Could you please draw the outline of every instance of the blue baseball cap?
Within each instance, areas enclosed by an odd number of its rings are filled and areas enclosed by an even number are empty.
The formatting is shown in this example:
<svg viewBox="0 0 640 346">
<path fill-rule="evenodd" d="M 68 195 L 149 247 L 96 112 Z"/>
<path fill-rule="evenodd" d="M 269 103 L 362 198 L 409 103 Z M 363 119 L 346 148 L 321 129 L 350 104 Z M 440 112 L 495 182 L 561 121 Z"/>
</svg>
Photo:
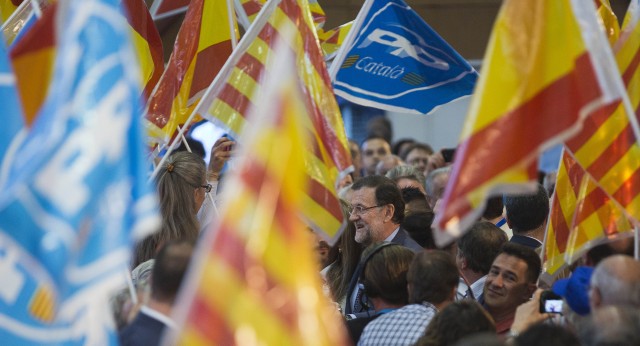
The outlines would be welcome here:
<svg viewBox="0 0 640 346">
<path fill-rule="evenodd" d="M 590 280 L 594 270 L 594 268 L 592 267 L 581 266 L 576 268 L 569 278 L 557 280 L 552 287 L 553 292 L 563 297 L 573 311 L 581 315 L 586 315 L 590 313 L 589 299 L 588 295 Z"/>
</svg>

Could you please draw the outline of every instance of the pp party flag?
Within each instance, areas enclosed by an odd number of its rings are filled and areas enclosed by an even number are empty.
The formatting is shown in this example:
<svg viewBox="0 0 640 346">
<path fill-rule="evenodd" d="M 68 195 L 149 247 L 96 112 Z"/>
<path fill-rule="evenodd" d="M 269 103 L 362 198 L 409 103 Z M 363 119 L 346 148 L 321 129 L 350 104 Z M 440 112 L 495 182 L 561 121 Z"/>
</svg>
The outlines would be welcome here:
<svg viewBox="0 0 640 346">
<path fill-rule="evenodd" d="M 147 184 L 140 118 L 138 69 L 127 25 L 117 0 L 72 0 L 59 3 L 57 23 L 59 52 L 56 58 L 52 90 L 29 134 L 17 155 L 0 198 L 0 260 L 4 281 L 0 288 L 0 338 L 4 344 L 21 345 L 69 345 L 78 344 L 101 345 L 116 344 L 117 340 L 108 303 L 108 293 L 125 282 L 122 273 L 127 267 L 133 242 L 159 226 L 156 198 L 152 188 Z"/>
<path fill-rule="evenodd" d="M 231 39 L 237 37 L 237 30 L 234 18 L 230 17 L 227 0 L 192 0 L 175 42 L 173 52 L 162 76 L 149 100 L 145 117 L 149 135 L 152 141 L 162 144 L 168 143 L 175 133 L 178 127 L 183 125 L 187 121 L 204 92 L 211 83 L 231 53 L 233 44 Z"/>
<path fill-rule="evenodd" d="M 402 0 L 367 0 L 363 6 L 355 21 L 351 30 L 331 67 L 331 74 L 336 94 L 352 102 L 391 111 L 420 114 L 428 114 L 437 107 L 472 93 L 477 77 L 476 71 L 409 6 Z"/>
<path fill-rule="evenodd" d="M 337 240 L 344 218 L 339 205 L 336 190 L 337 182 L 352 169 L 347 140 L 339 109 L 332 89 L 321 51 L 315 36 L 311 17 L 306 0 L 274 0 L 267 3 L 248 32 L 243 37 L 238 46 L 214 81 L 196 112 L 228 130 L 237 139 L 248 122 L 246 118 L 247 112 L 256 101 L 256 97 L 264 87 L 262 83 L 263 77 L 269 67 L 266 62 L 273 53 L 273 46 L 283 29 L 292 28 L 298 33 L 293 41 L 288 42 L 289 46 L 295 53 L 298 76 L 305 88 L 306 106 L 312 121 L 307 129 L 312 135 L 313 140 L 312 145 L 301 149 L 305 151 L 305 170 L 312 180 L 301 208 L 309 226 L 331 242 Z"/>
<path fill-rule="evenodd" d="M 545 275 L 553 276 L 557 275 L 558 271 L 573 263 L 579 256 L 595 245 L 632 235 L 633 229 L 623 208 L 606 194 L 597 184 L 595 180 L 581 167 L 570 152 L 565 149 L 563 154 L 558 172 L 544 244 L 544 269 Z"/>
<path fill-rule="evenodd" d="M 158 20 L 169 17 L 186 12 L 190 3 L 190 0 L 155 0 L 151 6 L 150 12 L 154 20 Z"/>
<path fill-rule="evenodd" d="M 56 53 L 56 35 L 54 23 L 58 4 L 54 3 L 43 9 L 42 17 L 25 33 L 21 39 L 12 46 L 10 52 L 11 60 L 15 70 L 20 97 L 24 108 L 25 118 L 28 125 L 33 122 L 47 96 L 53 73 L 53 66 Z M 158 33 L 143 0 L 123 0 L 121 4 L 129 24 L 129 29 L 134 45 L 141 71 L 142 95 L 147 98 L 163 72 L 162 44 Z"/>
<path fill-rule="evenodd" d="M 2 125 L 0 129 L 0 190 L 2 190 L 3 183 L 9 166 L 14 157 L 14 153 L 18 148 L 21 140 L 24 136 L 24 121 L 22 112 L 22 108 L 18 99 L 15 77 L 11 68 L 4 43 L 0 39 L 0 104 L 2 104 L 2 111 L 0 114 Z"/>
<path fill-rule="evenodd" d="M 445 191 L 441 212 L 437 213 L 435 237 L 438 244 L 442 245 L 461 235 L 481 214 L 486 196 L 504 193 L 523 193 L 531 186 L 523 183 L 535 181 L 537 174 L 537 157 L 543 150 L 573 136 L 586 116 L 622 98 L 624 91 L 606 38 L 598 25 L 594 4 L 590 2 L 565 0 L 529 1 L 508 0 L 503 3 L 496 21 L 484 61 L 482 75 L 470 106 L 450 179 Z"/>
<path fill-rule="evenodd" d="M 267 61 L 269 74 L 265 79 L 262 93 L 249 114 L 247 128 L 238 140 L 242 145 L 236 174 L 230 177 L 223 195 L 225 202 L 218 225 L 209 231 L 199 245 L 185 283 L 176 304 L 179 335 L 168 344 L 193 345 L 346 345 L 344 328 L 339 313 L 322 293 L 317 264 L 313 254 L 311 234 L 299 218 L 300 209 L 310 182 L 305 170 L 304 152 L 299 149 L 311 145 L 310 133 L 307 129 L 310 121 L 303 88 L 297 75 L 293 52 L 287 45 L 276 45 L 274 52 Z M 210 291 L 215 286 L 215 295 Z"/>
</svg>

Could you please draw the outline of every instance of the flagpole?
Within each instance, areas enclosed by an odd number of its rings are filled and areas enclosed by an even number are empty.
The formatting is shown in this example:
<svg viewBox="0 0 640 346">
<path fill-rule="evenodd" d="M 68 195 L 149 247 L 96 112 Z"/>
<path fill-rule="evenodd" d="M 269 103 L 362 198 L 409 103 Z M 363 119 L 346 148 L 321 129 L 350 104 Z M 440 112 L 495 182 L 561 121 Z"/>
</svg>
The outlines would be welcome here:
<svg viewBox="0 0 640 346">
<path fill-rule="evenodd" d="M 1 27 L 0 25 L 0 30 L 4 30 L 11 21 L 17 16 L 19 12 L 25 8 L 30 2 L 25 1 L 21 3 L 12 14 L 8 17 L 6 21 L 2 23 Z"/>
<path fill-rule="evenodd" d="M 31 6 L 33 10 L 35 15 L 38 19 L 42 17 L 42 9 L 41 11 L 39 0 L 31 0 Z"/>
<path fill-rule="evenodd" d="M 634 256 L 635 260 L 640 260 L 640 251 L 639 247 L 640 245 L 639 241 L 640 237 L 640 229 L 636 224 L 634 227 Z"/>
<path fill-rule="evenodd" d="M 158 10 L 159 6 L 160 7 L 164 0 L 155 0 L 152 5 L 149 11 L 152 17 L 152 19 L 156 20 L 156 14 Z"/>
<path fill-rule="evenodd" d="M 253 42 L 249 42 L 248 35 L 249 29 L 247 31 L 239 43 L 239 48 L 233 51 L 212 82 L 205 91 L 194 109 L 183 125 L 183 128 L 179 131 L 178 136 L 183 135 L 185 130 L 199 112 L 214 89 L 214 87 L 221 85 L 219 81 L 222 76 L 224 71 L 228 70 L 230 64 L 234 64 L 239 57 L 237 52 L 242 50 L 250 45 Z M 268 21 L 268 16 L 280 2 L 280 0 L 273 0 L 267 2 L 261 9 L 252 25 L 262 25 Z M 165 154 L 154 171 L 152 173 L 149 180 L 153 180 L 170 154 L 174 149 L 178 138 L 172 141 Z"/>
<path fill-rule="evenodd" d="M 229 19 L 229 23 L 230 35 L 232 47 L 232 51 L 236 49 L 237 44 L 237 40 L 235 28 L 234 23 L 235 23 L 233 15 L 235 15 L 234 14 L 232 9 L 234 5 L 231 2 L 234 0 L 226 0 L 227 6 L 227 14 Z"/>
<path fill-rule="evenodd" d="M 367 13 L 372 5 L 373 0 L 366 0 L 354 21 L 352 26 L 335 56 L 335 57 L 328 70 L 331 81 L 334 82 L 338 71 L 339 67 L 335 62 L 342 61 L 349 50 L 349 48 L 358 32 L 360 27 L 364 21 L 364 17 L 363 13 Z"/>
</svg>

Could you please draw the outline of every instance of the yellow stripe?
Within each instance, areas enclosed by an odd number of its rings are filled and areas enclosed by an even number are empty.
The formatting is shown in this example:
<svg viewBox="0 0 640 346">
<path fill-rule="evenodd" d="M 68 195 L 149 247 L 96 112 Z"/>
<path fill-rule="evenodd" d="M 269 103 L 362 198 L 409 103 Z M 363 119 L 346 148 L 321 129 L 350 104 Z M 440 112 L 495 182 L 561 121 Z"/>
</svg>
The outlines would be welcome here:
<svg viewBox="0 0 640 346">
<path fill-rule="evenodd" d="M 628 119 L 625 114 L 624 108 L 621 104 L 611 116 L 610 116 L 587 142 L 575 152 L 576 159 L 581 163 L 583 167 L 588 167 L 607 149 L 609 145 L 617 139 L 628 123 Z"/>
<path fill-rule="evenodd" d="M 148 43 L 140 34 L 131 27 L 129 28 L 130 33 L 134 47 L 135 52 L 140 66 L 141 78 L 141 88 L 144 88 L 149 80 L 150 80 L 155 70 L 155 67 Z"/>
<path fill-rule="evenodd" d="M 199 52 L 213 45 L 221 42 L 230 40 L 231 36 L 230 25 L 230 20 L 228 15 L 227 4 L 227 0 L 204 0 L 202 18 L 200 29 L 198 47 L 198 52 Z M 234 29 L 237 33 L 237 29 L 234 20 Z"/>
<path fill-rule="evenodd" d="M 618 190 L 618 188 L 632 176 L 634 172 L 640 168 L 640 149 L 637 144 L 634 144 L 620 160 L 614 164 L 612 168 L 607 172 L 599 182 L 606 192 L 612 195 Z"/>
</svg>

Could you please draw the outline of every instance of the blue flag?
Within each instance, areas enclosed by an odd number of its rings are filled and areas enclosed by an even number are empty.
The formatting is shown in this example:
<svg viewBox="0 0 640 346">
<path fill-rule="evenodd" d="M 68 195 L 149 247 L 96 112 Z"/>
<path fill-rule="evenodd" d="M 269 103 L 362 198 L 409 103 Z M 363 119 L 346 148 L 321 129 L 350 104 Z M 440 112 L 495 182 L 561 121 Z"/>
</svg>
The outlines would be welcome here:
<svg viewBox="0 0 640 346">
<path fill-rule="evenodd" d="M 387 110 L 407 113 L 428 114 L 436 107 L 472 93 L 477 77 L 476 71 L 416 13 L 403 0 L 368 0 L 363 6 L 346 40 L 331 67 L 331 72 L 334 82 L 335 94 L 355 103 Z"/>
<path fill-rule="evenodd" d="M 1 192 L 9 165 L 14 157 L 14 152 L 18 148 L 21 137 L 23 137 L 24 120 L 17 90 L 15 77 L 12 71 L 5 46 L 2 39 L 0 39 L 0 105 L 2 105 L 2 110 L 0 114 L 0 152 L 0 190 Z"/>
<path fill-rule="evenodd" d="M 140 122 L 141 117 L 139 73 L 125 17 L 120 14 L 120 0 L 69 0 L 60 3 L 57 21 L 59 44 L 51 90 L 27 138 L 17 154 L 20 158 L 10 168 L 5 190 L 0 196 L 0 341 L 4 345 L 30 345 L 118 344 L 108 305 L 108 293 L 123 282 L 134 241 L 154 230 L 159 224 L 155 192 L 147 182 L 147 173 Z"/>
</svg>

